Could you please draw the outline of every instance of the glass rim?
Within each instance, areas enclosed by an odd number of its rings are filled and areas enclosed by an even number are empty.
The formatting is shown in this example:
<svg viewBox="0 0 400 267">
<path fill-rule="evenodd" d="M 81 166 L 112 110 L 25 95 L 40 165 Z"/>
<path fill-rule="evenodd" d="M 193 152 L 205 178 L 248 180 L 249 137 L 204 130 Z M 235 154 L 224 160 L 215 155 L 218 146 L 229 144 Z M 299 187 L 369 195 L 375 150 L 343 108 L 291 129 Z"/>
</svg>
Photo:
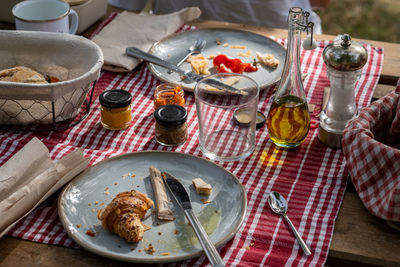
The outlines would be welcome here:
<svg viewBox="0 0 400 267">
<path fill-rule="evenodd" d="M 227 108 L 240 107 L 247 104 L 249 102 L 253 101 L 254 99 L 259 97 L 260 91 L 260 87 L 256 81 L 252 78 L 246 75 L 241 74 L 237 73 L 216 73 L 204 77 L 204 78 L 197 82 L 194 88 L 194 92 L 195 100 L 197 100 L 207 104 L 214 107 L 221 107 L 221 108 L 225 107 Z M 219 76 L 224 76 L 228 77 L 230 76 L 232 77 L 236 76 L 244 78 L 250 81 L 255 86 L 247 87 L 248 88 L 256 88 L 256 92 L 253 96 L 246 99 L 245 103 L 240 104 L 236 105 L 227 106 L 207 103 L 199 94 L 199 84 L 208 79 L 212 79 L 213 77 L 217 77 Z M 217 96 L 231 96 L 236 94 L 232 94 L 222 91 L 216 91 L 214 92 L 210 91 L 210 94 L 213 94 Z"/>
</svg>

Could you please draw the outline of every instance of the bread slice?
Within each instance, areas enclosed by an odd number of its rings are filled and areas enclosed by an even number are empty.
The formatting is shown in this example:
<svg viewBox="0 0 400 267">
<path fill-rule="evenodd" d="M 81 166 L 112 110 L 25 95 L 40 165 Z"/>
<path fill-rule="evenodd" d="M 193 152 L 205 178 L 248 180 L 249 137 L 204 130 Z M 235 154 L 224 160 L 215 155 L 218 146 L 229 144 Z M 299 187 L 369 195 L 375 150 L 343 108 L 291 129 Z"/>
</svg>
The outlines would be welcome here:
<svg viewBox="0 0 400 267">
<path fill-rule="evenodd" d="M 31 83 L 40 84 L 44 84 L 48 83 L 45 77 L 41 74 L 27 67 L 22 66 L 18 66 L 16 67 L 7 69 L 0 71 L 0 81 L 10 82 Z"/>
<path fill-rule="evenodd" d="M 200 53 L 199 55 L 191 56 L 188 57 L 187 62 L 189 62 L 191 64 L 192 68 L 197 74 L 202 75 L 209 75 L 210 73 L 208 70 L 208 59 L 202 55 Z"/>
<path fill-rule="evenodd" d="M 256 52 L 257 59 L 263 64 L 269 67 L 273 68 L 277 68 L 279 64 L 280 63 L 278 59 L 277 59 L 271 54 L 265 53 L 267 54 L 262 54 L 258 52 Z"/>
<path fill-rule="evenodd" d="M 192 180 L 192 183 L 195 188 L 197 193 L 203 195 L 210 195 L 212 191 L 212 187 L 211 185 L 206 183 L 200 178 L 196 178 Z"/>
</svg>

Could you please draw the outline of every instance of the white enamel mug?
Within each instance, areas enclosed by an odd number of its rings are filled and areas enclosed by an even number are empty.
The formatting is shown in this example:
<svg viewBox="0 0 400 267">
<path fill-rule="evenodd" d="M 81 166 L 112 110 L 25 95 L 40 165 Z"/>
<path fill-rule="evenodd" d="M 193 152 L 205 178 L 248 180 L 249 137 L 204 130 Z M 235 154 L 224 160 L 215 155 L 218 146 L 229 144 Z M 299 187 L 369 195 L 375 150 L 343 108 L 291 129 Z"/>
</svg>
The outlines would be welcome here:
<svg viewBox="0 0 400 267">
<path fill-rule="evenodd" d="M 19 3 L 13 7 L 12 12 L 15 18 L 17 31 L 18 30 L 43 31 L 75 34 L 77 30 L 79 19 L 77 14 L 74 10 L 70 8 L 69 4 L 60 0 L 27 0 Z"/>
</svg>

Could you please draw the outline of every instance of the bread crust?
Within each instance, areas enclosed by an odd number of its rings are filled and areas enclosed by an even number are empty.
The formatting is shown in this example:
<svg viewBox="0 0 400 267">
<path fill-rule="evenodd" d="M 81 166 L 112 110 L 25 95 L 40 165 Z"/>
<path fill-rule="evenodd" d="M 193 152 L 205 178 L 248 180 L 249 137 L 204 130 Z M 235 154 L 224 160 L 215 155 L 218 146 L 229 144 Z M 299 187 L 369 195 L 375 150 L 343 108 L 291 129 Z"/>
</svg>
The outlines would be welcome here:
<svg viewBox="0 0 400 267">
<path fill-rule="evenodd" d="M 0 71 L 0 81 L 9 82 L 29 83 L 42 84 L 46 84 L 48 83 L 45 77 L 41 74 L 27 67 L 22 66 L 18 66 L 16 67 L 7 69 Z"/>
</svg>

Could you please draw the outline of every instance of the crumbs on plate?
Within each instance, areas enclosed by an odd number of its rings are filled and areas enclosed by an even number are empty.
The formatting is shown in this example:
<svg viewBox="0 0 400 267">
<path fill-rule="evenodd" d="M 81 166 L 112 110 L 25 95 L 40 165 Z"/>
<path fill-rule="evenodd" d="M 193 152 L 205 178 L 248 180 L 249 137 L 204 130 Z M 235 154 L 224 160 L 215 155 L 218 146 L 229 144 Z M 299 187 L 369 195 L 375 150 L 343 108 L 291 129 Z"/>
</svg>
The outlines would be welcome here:
<svg viewBox="0 0 400 267">
<path fill-rule="evenodd" d="M 156 251 L 153 245 L 151 243 L 147 246 L 149 247 L 145 247 L 144 250 L 147 254 L 153 255 Z"/>
<path fill-rule="evenodd" d="M 246 53 L 242 53 L 241 51 L 241 53 L 237 53 L 237 56 L 247 57 L 251 57 L 251 55 L 252 51 L 250 50 L 249 49 Z"/>
<path fill-rule="evenodd" d="M 229 47 L 233 49 L 246 49 L 246 46 L 242 45 L 230 45 Z"/>
<path fill-rule="evenodd" d="M 201 203 L 202 201 L 204 205 L 205 204 L 211 203 L 211 200 L 207 199 L 200 199 Z"/>
<path fill-rule="evenodd" d="M 95 237 L 95 233 L 91 230 L 90 229 L 86 231 L 86 235 L 93 237 Z"/>
</svg>

